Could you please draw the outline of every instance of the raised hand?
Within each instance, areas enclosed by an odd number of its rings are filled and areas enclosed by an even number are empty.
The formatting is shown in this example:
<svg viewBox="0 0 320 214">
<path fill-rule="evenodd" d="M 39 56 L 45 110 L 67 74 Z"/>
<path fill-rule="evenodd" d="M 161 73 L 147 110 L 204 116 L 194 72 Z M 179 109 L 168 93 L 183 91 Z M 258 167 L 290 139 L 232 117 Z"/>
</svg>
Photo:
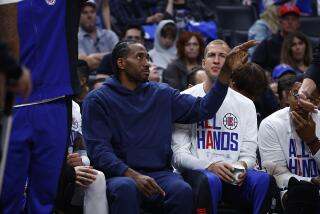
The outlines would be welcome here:
<svg viewBox="0 0 320 214">
<path fill-rule="evenodd" d="M 254 40 L 250 40 L 240 45 L 235 47 L 230 51 L 226 57 L 226 59 L 218 78 L 222 83 L 227 84 L 229 83 L 230 77 L 232 73 L 233 72 L 234 72 L 246 63 L 248 58 L 248 54 L 247 53 L 248 49 L 256 45 L 258 43 Z"/>
</svg>

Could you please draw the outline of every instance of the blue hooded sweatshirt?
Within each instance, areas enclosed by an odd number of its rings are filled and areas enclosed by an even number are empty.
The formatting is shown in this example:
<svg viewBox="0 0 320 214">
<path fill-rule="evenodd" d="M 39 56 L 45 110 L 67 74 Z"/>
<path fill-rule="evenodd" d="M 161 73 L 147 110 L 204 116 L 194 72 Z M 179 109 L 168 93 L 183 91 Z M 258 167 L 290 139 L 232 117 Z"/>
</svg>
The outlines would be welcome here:
<svg viewBox="0 0 320 214">
<path fill-rule="evenodd" d="M 226 95 L 228 88 L 217 81 L 214 86 L 204 98 L 196 98 L 190 95 L 180 93 L 166 84 L 150 82 L 143 83 L 133 91 L 131 91 L 121 85 L 121 83 L 114 77 L 107 80 L 102 87 L 90 93 L 85 100 L 83 106 L 83 135 L 87 144 L 88 153 L 93 163 L 94 167 L 100 169 L 106 174 L 112 176 L 121 176 L 129 167 L 138 171 L 144 171 L 149 172 L 166 170 L 171 169 L 171 160 L 172 154 L 171 147 L 172 123 L 192 123 L 202 120 L 212 118 L 220 107 Z"/>
</svg>

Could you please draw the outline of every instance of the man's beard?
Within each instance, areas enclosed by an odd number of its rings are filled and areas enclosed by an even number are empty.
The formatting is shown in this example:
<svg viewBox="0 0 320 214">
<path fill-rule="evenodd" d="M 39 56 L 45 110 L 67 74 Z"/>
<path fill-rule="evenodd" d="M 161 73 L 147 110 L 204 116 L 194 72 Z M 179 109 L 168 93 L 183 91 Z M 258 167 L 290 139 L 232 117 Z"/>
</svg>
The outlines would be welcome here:
<svg viewBox="0 0 320 214">
<path fill-rule="evenodd" d="M 94 32 L 96 28 L 95 29 L 95 25 L 83 25 L 81 26 L 85 32 L 90 33 Z"/>
</svg>

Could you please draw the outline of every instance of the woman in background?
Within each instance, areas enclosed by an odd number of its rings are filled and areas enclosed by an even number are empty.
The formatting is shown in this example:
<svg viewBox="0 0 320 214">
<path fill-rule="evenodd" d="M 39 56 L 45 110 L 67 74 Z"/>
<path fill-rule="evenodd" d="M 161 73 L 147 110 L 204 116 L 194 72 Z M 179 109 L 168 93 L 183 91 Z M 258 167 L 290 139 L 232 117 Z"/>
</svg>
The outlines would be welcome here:
<svg viewBox="0 0 320 214">
<path fill-rule="evenodd" d="M 257 20 L 250 28 L 248 32 L 248 40 L 255 40 L 259 42 L 260 42 L 265 39 L 270 38 L 272 34 L 276 34 L 278 32 L 279 28 L 279 10 L 277 5 L 272 4 L 268 6 L 266 10 L 261 14 L 260 19 Z M 249 56 L 249 59 L 251 59 L 253 53 L 256 47 L 251 47 L 248 52 Z"/>
<path fill-rule="evenodd" d="M 299 32 L 294 32 L 287 36 L 284 41 L 282 46 L 281 53 L 281 63 L 287 64 L 296 70 L 297 74 L 301 74 L 304 73 L 310 64 L 312 59 L 312 49 L 309 41 L 307 37 L 303 33 Z"/>
<path fill-rule="evenodd" d="M 179 37 L 177 43 L 177 50 L 178 58 L 170 63 L 167 68 L 163 73 L 163 82 L 168 83 L 172 87 L 182 91 L 188 88 L 187 78 L 188 74 L 190 74 L 193 68 L 201 64 L 202 56 L 205 47 L 204 40 L 200 33 L 194 32 L 182 32 Z"/>
</svg>

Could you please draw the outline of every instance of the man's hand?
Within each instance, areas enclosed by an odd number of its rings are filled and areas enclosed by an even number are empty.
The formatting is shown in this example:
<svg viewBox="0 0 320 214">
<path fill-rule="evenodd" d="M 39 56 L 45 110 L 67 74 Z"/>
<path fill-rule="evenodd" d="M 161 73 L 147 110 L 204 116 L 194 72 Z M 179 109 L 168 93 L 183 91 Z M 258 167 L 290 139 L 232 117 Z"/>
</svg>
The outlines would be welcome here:
<svg viewBox="0 0 320 214">
<path fill-rule="evenodd" d="M 250 40 L 240 45 L 235 47 L 230 51 L 226 57 L 226 59 L 218 78 L 221 82 L 227 85 L 229 83 L 230 77 L 232 73 L 233 72 L 238 69 L 247 62 L 248 56 L 247 52 L 249 48 L 250 48 L 256 45 L 258 43 L 254 40 Z"/>
<path fill-rule="evenodd" d="M 20 95 L 25 99 L 26 99 L 30 96 L 32 89 L 32 82 L 30 73 L 28 69 L 24 68 L 22 68 L 22 73 L 16 84 L 9 86 L 9 90 L 16 94 Z"/>
<path fill-rule="evenodd" d="M 147 23 L 157 23 L 161 21 L 164 15 L 161 13 L 157 13 L 151 16 L 147 17 L 146 22 Z"/>
<path fill-rule="evenodd" d="M 298 135 L 303 141 L 307 143 L 311 141 L 316 138 L 315 131 L 315 123 L 312 118 L 311 113 L 308 114 L 308 118 L 306 118 L 306 119 L 300 116 L 297 112 L 293 111 L 290 114 L 292 120 L 295 127 L 296 131 Z"/>
<path fill-rule="evenodd" d="M 124 174 L 125 176 L 130 177 L 134 179 L 137 185 L 137 187 L 145 196 L 149 198 L 150 197 L 154 194 L 160 193 L 162 196 L 165 196 L 165 193 L 162 188 L 158 185 L 154 179 L 148 176 L 143 175 L 129 168 Z"/>
<path fill-rule="evenodd" d="M 84 164 L 83 165 L 82 160 L 79 154 L 77 153 L 70 153 L 72 154 L 68 154 L 67 159 L 67 164 L 72 167 L 83 166 Z"/>
<path fill-rule="evenodd" d="M 243 161 L 239 161 L 235 164 L 241 165 L 245 168 L 245 172 L 239 175 L 238 177 L 237 184 L 238 186 L 242 186 L 242 185 L 244 182 L 246 178 L 247 163 Z"/>
<path fill-rule="evenodd" d="M 317 106 L 316 106 L 308 100 L 308 98 L 315 89 L 316 91 L 316 85 L 314 81 L 308 78 L 305 78 L 300 88 L 298 93 L 299 97 L 299 106 L 300 106 L 304 109 L 309 112 L 315 112 L 315 109 L 317 109 Z"/>
<path fill-rule="evenodd" d="M 74 166 L 76 176 L 76 180 L 75 183 L 81 186 L 86 187 L 87 187 L 96 180 L 96 178 L 97 172 L 90 166 L 76 166 L 75 168 Z"/>
<path fill-rule="evenodd" d="M 104 55 L 105 54 L 99 53 L 93 53 L 95 54 L 83 55 L 85 54 L 80 54 L 78 58 L 82 60 L 86 61 L 90 69 L 90 70 L 94 70 L 97 69 L 101 62 Z"/>
<path fill-rule="evenodd" d="M 245 172 L 240 174 L 238 177 L 237 184 L 238 186 L 242 186 L 246 178 L 247 172 L 246 174 L 246 170 Z"/>
<path fill-rule="evenodd" d="M 220 162 L 216 163 L 212 163 L 207 169 L 207 170 L 216 174 L 219 178 L 228 183 L 230 183 L 234 182 L 234 178 L 235 180 L 233 173 L 230 171 L 234 169 L 233 168 L 230 164 L 223 162 Z"/>
</svg>

